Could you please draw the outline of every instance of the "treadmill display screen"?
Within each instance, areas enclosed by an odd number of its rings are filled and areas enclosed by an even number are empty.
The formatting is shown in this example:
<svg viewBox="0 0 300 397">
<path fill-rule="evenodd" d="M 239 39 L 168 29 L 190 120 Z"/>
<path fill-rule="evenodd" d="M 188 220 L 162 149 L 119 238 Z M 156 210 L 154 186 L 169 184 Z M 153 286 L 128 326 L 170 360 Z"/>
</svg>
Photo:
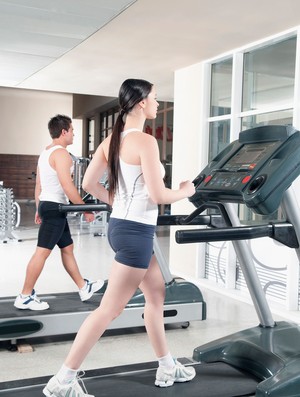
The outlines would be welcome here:
<svg viewBox="0 0 300 397">
<path fill-rule="evenodd" d="M 254 169 L 257 164 L 267 153 L 273 149 L 277 142 L 263 142 L 265 143 L 246 144 L 231 158 L 229 160 L 223 167 L 224 170 L 231 171 Z"/>
</svg>

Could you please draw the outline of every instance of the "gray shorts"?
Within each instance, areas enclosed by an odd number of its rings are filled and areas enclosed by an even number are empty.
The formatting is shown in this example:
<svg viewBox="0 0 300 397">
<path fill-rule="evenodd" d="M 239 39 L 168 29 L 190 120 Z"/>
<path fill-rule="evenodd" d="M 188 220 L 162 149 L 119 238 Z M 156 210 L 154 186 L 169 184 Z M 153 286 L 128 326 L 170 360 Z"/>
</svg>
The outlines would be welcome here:
<svg viewBox="0 0 300 397">
<path fill-rule="evenodd" d="M 137 268 L 147 269 L 153 254 L 153 239 L 156 226 L 132 221 L 114 218 L 111 217 L 109 221 L 108 232 L 108 240 L 111 247 L 115 253 L 115 259 L 116 261 L 125 265 Z"/>
</svg>

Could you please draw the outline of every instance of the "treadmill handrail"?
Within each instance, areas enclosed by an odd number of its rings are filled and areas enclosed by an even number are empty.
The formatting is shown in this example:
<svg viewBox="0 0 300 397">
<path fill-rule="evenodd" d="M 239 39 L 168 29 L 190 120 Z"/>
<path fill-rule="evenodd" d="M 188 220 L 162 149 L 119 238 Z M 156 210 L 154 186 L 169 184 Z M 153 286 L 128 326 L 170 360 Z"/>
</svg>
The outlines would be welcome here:
<svg viewBox="0 0 300 397">
<path fill-rule="evenodd" d="M 223 203 L 222 203 L 218 201 L 210 201 L 204 203 L 204 202 L 189 215 L 184 217 L 181 221 L 182 223 L 180 224 L 192 224 L 191 222 L 199 215 L 203 212 L 208 209 L 215 209 L 219 210 L 223 218 L 225 223 L 228 227 L 232 225 L 229 217 L 228 216 L 227 212 L 224 207 Z"/>
<path fill-rule="evenodd" d="M 221 241 L 244 240 L 253 239 L 263 237 L 269 237 L 274 239 L 291 248 L 298 248 L 299 244 L 293 225 L 287 222 L 273 223 L 268 223 L 270 224 L 251 226 L 233 227 L 229 227 L 214 229 L 203 229 L 181 230 L 176 231 L 175 236 L 176 242 L 179 244 L 196 243 L 202 242 Z"/>
<path fill-rule="evenodd" d="M 224 225 L 231 226 L 231 222 L 225 209 L 222 203 L 218 202 L 207 202 L 209 203 L 204 203 L 195 210 L 189 215 L 158 215 L 157 226 L 166 225 L 206 225 L 215 227 Z M 203 212 L 208 209 L 218 209 L 220 212 L 220 214 L 204 215 L 199 215 Z"/>
<path fill-rule="evenodd" d="M 225 224 L 221 215 L 217 214 L 212 214 L 214 215 L 198 215 L 191 220 L 188 223 L 184 221 L 187 219 L 187 215 L 160 215 L 158 216 L 157 225 L 159 226 L 163 226 L 186 225 L 204 225 L 216 227 L 220 227 L 225 226 Z"/>
<path fill-rule="evenodd" d="M 59 211 L 62 212 L 85 212 L 102 211 L 111 212 L 111 208 L 108 204 L 104 203 L 98 203 L 96 204 L 60 204 L 59 207 Z"/>
</svg>

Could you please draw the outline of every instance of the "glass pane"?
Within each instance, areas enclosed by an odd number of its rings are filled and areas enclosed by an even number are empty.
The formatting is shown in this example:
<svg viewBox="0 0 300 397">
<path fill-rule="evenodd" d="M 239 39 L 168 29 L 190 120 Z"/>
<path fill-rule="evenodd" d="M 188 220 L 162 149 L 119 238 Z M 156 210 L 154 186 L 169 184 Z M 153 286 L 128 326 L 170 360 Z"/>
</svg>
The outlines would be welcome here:
<svg viewBox="0 0 300 397">
<path fill-rule="evenodd" d="M 172 174 L 172 155 L 173 133 L 173 110 L 166 112 L 167 122 L 167 128 L 166 135 L 167 133 L 166 142 L 166 158 L 164 159 L 165 173 L 165 183 L 167 187 L 171 188 Z"/>
<path fill-rule="evenodd" d="M 266 113 L 262 114 L 249 116 L 245 117 L 242 118 L 242 130 L 244 130 L 264 125 L 292 125 L 293 121 L 293 110 L 291 109 L 289 110 Z"/>
<path fill-rule="evenodd" d="M 211 76 L 211 98 L 210 115 L 211 117 L 225 115 L 231 113 L 231 98 L 232 76 L 232 58 L 212 65 Z"/>
<path fill-rule="evenodd" d="M 281 106 L 279 105 L 292 103 L 294 90 L 295 65 L 296 43 L 296 36 L 286 40 L 244 54 L 243 92 L 243 103 L 242 107 L 243 111 L 260 109 L 266 105 Z"/>
<path fill-rule="evenodd" d="M 160 101 L 158 100 L 159 105 L 158 110 L 158 112 L 160 112 L 164 110 L 164 109 L 168 110 L 172 110 L 174 106 L 174 103 L 172 102 Z"/>
<path fill-rule="evenodd" d="M 88 147 L 89 152 L 93 152 L 95 148 L 94 147 L 95 128 L 95 121 L 92 119 L 91 118 L 88 122 L 88 129 L 89 145 L 88 144 L 89 148 Z"/>
<path fill-rule="evenodd" d="M 158 113 L 156 118 L 155 121 L 155 126 L 154 135 L 157 140 L 160 151 L 160 158 L 162 158 L 163 144 L 163 125 L 164 113 Z M 153 136 L 153 132 L 152 130 L 152 134 Z"/>
<path fill-rule="evenodd" d="M 211 160 L 227 146 L 230 141 L 230 120 L 221 120 L 223 121 L 218 121 L 210 123 L 209 132 L 209 161 Z"/>
<path fill-rule="evenodd" d="M 114 123 L 115 123 L 119 114 L 119 111 L 117 110 L 115 110 L 114 117 Z"/>
<path fill-rule="evenodd" d="M 113 126 L 113 118 L 111 112 L 108 116 L 107 127 L 110 128 Z"/>
<path fill-rule="evenodd" d="M 150 135 L 155 135 L 155 120 L 147 120 L 145 121 L 144 130 L 145 132 Z"/>
</svg>

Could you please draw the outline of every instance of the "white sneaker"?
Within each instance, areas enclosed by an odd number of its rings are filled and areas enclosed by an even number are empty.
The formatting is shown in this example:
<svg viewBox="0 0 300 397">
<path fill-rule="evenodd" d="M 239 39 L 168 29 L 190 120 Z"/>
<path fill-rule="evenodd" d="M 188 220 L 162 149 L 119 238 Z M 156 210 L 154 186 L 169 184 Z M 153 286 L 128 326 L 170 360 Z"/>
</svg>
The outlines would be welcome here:
<svg viewBox="0 0 300 397">
<path fill-rule="evenodd" d="M 175 364 L 174 368 L 170 369 L 163 367 L 158 367 L 156 375 L 155 385 L 161 387 L 168 387 L 172 385 L 177 382 L 186 382 L 191 380 L 195 377 L 196 373 L 195 369 L 191 366 L 187 367 L 183 366 L 181 363 L 174 359 Z"/>
<path fill-rule="evenodd" d="M 14 304 L 15 307 L 22 310 L 27 309 L 37 311 L 45 310 L 49 308 L 49 307 L 48 303 L 44 301 L 40 301 L 40 300 L 37 296 L 35 291 L 33 288 L 31 295 L 29 295 L 24 297 L 23 298 L 21 294 L 16 297 Z"/>
<path fill-rule="evenodd" d="M 87 394 L 87 391 L 82 380 L 78 377 L 70 383 L 66 384 L 61 384 L 55 376 L 53 376 L 46 385 L 43 390 L 43 394 L 48 397 L 71 397 L 69 396 L 76 397 L 96 397 L 93 395 Z M 80 380 L 82 387 L 79 385 L 78 380 Z"/>
<path fill-rule="evenodd" d="M 90 281 L 86 279 L 85 278 L 86 283 L 84 287 L 79 290 L 80 299 L 83 301 L 85 301 L 91 298 L 94 293 L 95 292 L 100 290 L 104 284 L 104 280 Z"/>
</svg>

